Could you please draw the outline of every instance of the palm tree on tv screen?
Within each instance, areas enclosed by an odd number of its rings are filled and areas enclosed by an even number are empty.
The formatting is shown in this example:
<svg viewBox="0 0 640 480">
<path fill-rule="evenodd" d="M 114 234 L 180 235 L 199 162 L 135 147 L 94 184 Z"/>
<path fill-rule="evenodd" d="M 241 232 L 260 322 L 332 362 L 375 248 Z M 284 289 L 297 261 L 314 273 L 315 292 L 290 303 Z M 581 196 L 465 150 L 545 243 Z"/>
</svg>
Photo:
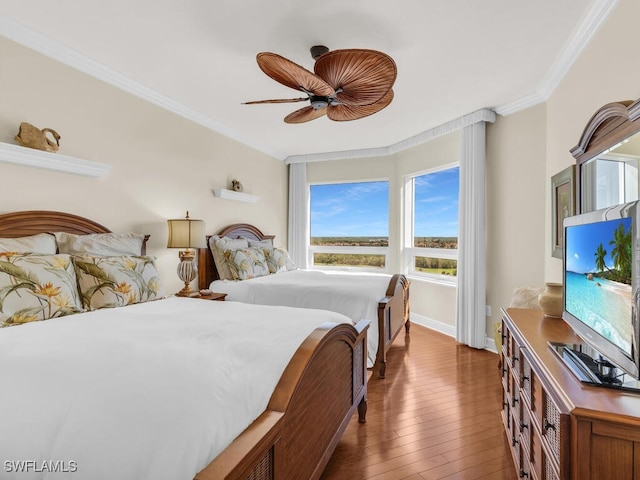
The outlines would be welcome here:
<svg viewBox="0 0 640 480">
<path fill-rule="evenodd" d="M 617 271 L 620 278 L 624 283 L 631 284 L 631 267 L 632 245 L 631 230 L 625 233 L 624 225 L 620 224 L 614 232 L 614 239 L 608 243 L 613 246 L 611 254 L 614 263 L 614 267 Z"/>
<path fill-rule="evenodd" d="M 601 242 L 598 246 L 596 253 L 593 255 L 596 257 L 595 261 L 596 267 L 599 272 L 604 271 L 606 268 L 605 258 L 607 253 L 602 244 Z"/>
</svg>

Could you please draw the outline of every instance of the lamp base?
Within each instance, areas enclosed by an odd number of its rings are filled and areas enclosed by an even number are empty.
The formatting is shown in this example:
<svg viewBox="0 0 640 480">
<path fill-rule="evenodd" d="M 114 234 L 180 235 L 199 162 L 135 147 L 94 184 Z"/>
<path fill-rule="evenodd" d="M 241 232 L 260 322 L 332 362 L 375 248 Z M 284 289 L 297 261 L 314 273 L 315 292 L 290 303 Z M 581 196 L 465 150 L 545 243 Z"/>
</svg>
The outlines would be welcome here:
<svg viewBox="0 0 640 480">
<path fill-rule="evenodd" d="M 177 268 L 177 272 L 180 279 L 184 282 L 184 286 L 180 291 L 176 293 L 176 296 L 180 296 L 184 297 L 191 296 L 195 291 L 191 289 L 190 284 L 197 276 L 197 267 L 194 261 L 194 253 L 190 250 L 189 250 L 179 252 L 180 262 Z"/>
<path fill-rule="evenodd" d="M 197 292 L 189 287 L 191 286 L 187 286 L 183 288 L 179 291 L 180 292 L 175 293 L 175 296 L 185 297 L 189 297 L 193 295 L 193 294 Z"/>
</svg>

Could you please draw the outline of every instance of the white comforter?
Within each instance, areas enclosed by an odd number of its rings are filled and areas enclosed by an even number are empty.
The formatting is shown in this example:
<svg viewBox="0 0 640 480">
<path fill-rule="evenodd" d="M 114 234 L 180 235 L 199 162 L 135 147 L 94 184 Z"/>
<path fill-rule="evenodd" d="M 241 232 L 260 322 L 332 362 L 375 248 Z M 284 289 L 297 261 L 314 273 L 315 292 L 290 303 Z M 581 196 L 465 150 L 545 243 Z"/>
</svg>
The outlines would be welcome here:
<svg viewBox="0 0 640 480">
<path fill-rule="evenodd" d="M 375 361 L 378 344 L 378 332 L 377 315 L 378 303 L 384 296 L 392 275 L 374 273 L 368 274 L 345 272 L 309 270 L 293 270 L 241 281 L 216 280 L 209 285 L 212 291 L 229 294 L 225 300 L 266 305 L 281 305 L 317 309 L 324 309 L 344 314 L 351 319 L 354 324 L 363 319 L 372 321 L 368 332 L 368 367 L 372 367 Z"/>
<path fill-rule="evenodd" d="M 296 349 L 314 328 L 328 321 L 349 322 L 346 317 L 330 312 L 178 298 L 173 298 L 115 309 L 107 309 L 18 326 L 0 329 L 0 478 L 36 479 L 71 478 L 94 480 L 190 479 L 216 456 L 263 411 L 283 371 Z M 46 473 L 54 468 L 75 473 Z"/>
</svg>

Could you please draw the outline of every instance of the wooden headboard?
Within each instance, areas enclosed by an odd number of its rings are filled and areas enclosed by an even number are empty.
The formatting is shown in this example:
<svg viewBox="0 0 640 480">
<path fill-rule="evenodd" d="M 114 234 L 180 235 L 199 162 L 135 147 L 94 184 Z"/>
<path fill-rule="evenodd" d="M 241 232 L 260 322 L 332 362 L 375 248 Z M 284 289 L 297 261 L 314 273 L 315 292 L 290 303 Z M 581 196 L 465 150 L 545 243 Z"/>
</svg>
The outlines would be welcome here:
<svg viewBox="0 0 640 480">
<path fill-rule="evenodd" d="M 86 218 L 76 215 L 62 212 L 39 210 L 31 210 L 4 214 L 0 215 L 0 238 L 12 238 L 33 235 L 40 233 L 59 232 L 61 231 L 79 235 L 97 233 L 111 233 L 111 230 L 96 222 Z M 143 242 L 141 254 L 146 254 L 146 245 L 149 235 L 146 235 Z"/>
<path fill-rule="evenodd" d="M 198 289 L 208 289 L 211 282 L 220 278 L 220 277 L 215 265 L 212 253 L 208 246 L 210 236 L 207 236 L 207 247 L 198 249 Z M 252 240 L 257 240 L 274 239 L 275 235 L 265 235 L 256 227 L 252 225 L 244 223 L 230 225 L 221 230 L 217 235 L 221 237 L 237 238 L 242 237 Z"/>
</svg>

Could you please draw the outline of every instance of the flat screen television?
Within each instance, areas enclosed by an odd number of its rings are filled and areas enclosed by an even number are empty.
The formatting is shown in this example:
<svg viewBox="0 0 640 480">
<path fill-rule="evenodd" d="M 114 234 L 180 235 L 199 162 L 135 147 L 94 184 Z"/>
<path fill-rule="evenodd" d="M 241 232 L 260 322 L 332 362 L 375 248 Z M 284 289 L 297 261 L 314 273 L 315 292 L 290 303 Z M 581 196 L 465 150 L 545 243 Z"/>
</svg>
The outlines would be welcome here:
<svg viewBox="0 0 640 480">
<path fill-rule="evenodd" d="M 558 352 L 565 361 L 582 381 L 605 386 L 634 389 L 640 386 L 640 366 L 638 308 L 640 281 L 640 214 L 638 201 L 570 217 L 564 219 L 563 292 L 563 318 L 585 343 L 562 347 Z"/>
</svg>

